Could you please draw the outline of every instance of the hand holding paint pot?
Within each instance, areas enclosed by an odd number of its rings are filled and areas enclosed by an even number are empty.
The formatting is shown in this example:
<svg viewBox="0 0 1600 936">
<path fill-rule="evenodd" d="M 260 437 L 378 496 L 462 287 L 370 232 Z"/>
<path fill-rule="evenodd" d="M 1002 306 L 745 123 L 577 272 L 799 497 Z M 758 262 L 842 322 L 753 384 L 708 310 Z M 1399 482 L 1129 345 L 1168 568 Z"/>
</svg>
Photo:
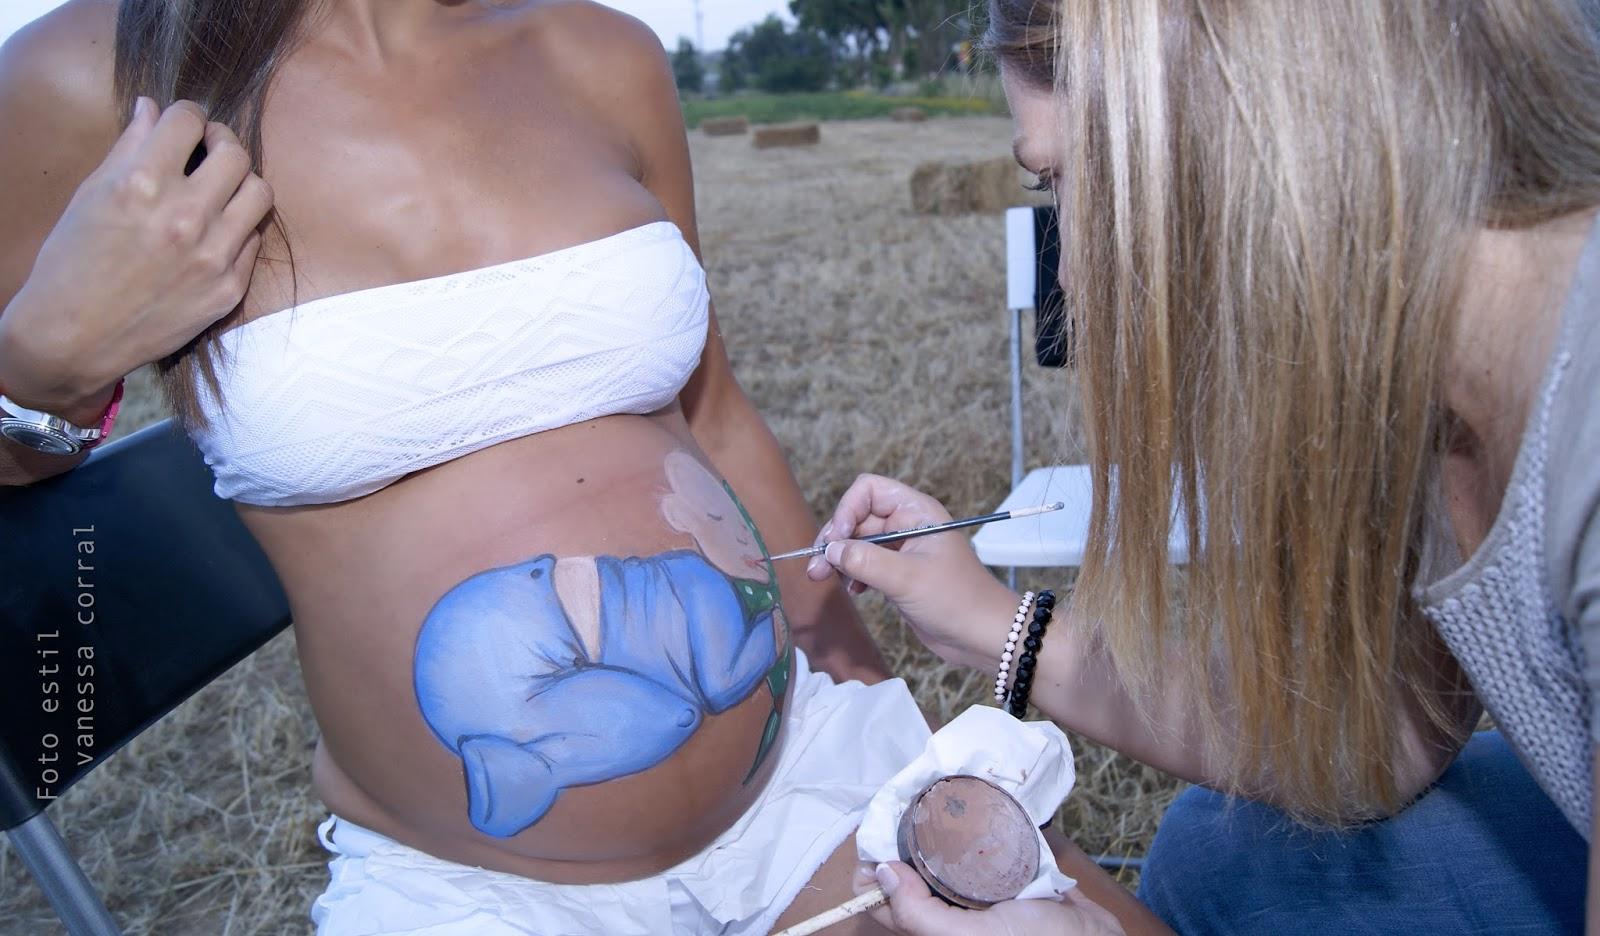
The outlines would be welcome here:
<svg viewBox="0 0 1600 936">
<path fill-rule="evenodd" d="M 953 906 L 933 893 L 923 879 L 911 867 L 898 861 L 873 868 L 864 864 L 857 874 L 856 888 L 872 894 L 885 893 L 888 902 L 877 904 L 870 914 L 879 925 L 906 936 L 1092 936 L 1122 936 L 1124 930 L 1110 913 L 1074 890 L 1059 902 L 1035 899 L 1006 901 L 980 911 Z"/>
<path fill-rule="evenodd" d="M 1040 861 L 1039 839 L 1026 810 L 1012 796 L 994 784 L 975 776 L 944 776 L 925 787 L 901 816 L 897 842 L 902 861 L 858 868 L 855 885 L 859 898 L 774 936 L 805 936 L 867 911 L 880 925 L 914 936 L 922 934 L 1069 933 L 1107 934 L 1123 932 L 1108 913 L 1072 892 L 1063 900 L 1015 900 L 1038 876 Z"/>
</svg>

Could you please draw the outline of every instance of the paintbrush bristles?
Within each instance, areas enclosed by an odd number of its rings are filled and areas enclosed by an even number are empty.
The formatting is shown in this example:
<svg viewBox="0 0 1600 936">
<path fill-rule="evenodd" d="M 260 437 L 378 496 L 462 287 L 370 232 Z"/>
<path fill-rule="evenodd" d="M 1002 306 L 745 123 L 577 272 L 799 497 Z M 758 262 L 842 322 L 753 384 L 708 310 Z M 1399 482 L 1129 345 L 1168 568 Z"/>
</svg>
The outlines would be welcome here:
<svg viewBox="0 0 1600 936">
<path fill-rule="evenodd" d="M 1061 510 L 1066 506 L 1062 501 L 1052 504 L 1035 507 L 1025 508 L 1010 511 L 1008 519 L 1021 519 Z"/>
</svg>

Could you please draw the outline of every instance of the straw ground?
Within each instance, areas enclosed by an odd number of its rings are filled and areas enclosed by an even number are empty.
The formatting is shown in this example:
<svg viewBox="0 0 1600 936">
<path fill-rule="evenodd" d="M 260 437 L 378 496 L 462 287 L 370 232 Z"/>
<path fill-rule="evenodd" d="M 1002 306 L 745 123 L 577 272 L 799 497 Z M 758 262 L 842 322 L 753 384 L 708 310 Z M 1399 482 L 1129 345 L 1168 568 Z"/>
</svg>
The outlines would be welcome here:
<svg viewBox="0 0 1600 936">
<path fill-rule="evenodd" d="M 998 216 L 923 217 L 910 212 L 909 178 L 917 163 L 930 158 L 961 161 L 1003 156 L 1009 149 L 1009 124 L 996 118 L 959 118 L 912 124 L 877 122 L 828 124 L 816 148 L 757 152 L 746 138 L 709 139 L 694 134 L 703 244 L 721 322 L 737 373 L 783 443 L 819 517 L 861 471 L 902 477 L 941 498 L 958 517 L 992 508 L 1008 487 L 1008 465 L 1002 224 Z M 174 713 L 67 796 L 51 812 L 128 932 L 180 936 L 308 933 L 307 908 L 328 879 L 313 828 L 324 812 L 308 791 L 310 755 L 316 734 L 287 634 Z M 1062 827 L 1091 852 L 1142 853 L 1176 785 L 1162 775 L 1075 738 L 1080 781 L 1061 816 Z M 860 605 L 894 669 L 905 676 L 922 704 L 943 720 L 984 700 L 990 676 L 947 668 L 915 644 L 884 605 L 869 596 Z M 1069 375 L 1029 368 L 1029 449 L 1036 463 L 1073 456 Z M 56 933 L 52 915 L 10 851 L 0 845 L 0 934 Z M 160 417 L 148 379 L 137 376 L 128 425 Z M 1065 586 L 1060 571 L 1030 579 Z"/>
</svg>

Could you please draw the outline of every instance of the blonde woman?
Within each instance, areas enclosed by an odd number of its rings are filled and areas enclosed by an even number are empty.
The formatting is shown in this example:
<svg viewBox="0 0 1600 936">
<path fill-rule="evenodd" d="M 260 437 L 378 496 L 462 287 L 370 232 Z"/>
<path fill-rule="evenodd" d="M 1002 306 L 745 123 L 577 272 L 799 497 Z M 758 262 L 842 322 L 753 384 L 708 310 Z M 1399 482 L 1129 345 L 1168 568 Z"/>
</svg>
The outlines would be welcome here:
<svg viewBox="0 0 1600 936">
<path fill-rule="evenodd" d="M 1096 498 L 1087 561 L 1024 680 L 1039 710 L 1066 726 L 1197 784 L 1168 813 L 1141 884 L 1141 896 L 1180 932 L 1547 932 L 1581 927 L 1594 803 L 1600 669 L 1600 296 L 1600 58 L 1590 23 L 1577 0 L 1453 0 L 1424 4 L 1363 0 L 991 0 L 992 34 L 1016 117 L 1018 159 L 1060 198 L 1065 246 L 1061 275 L 1073 309 Z M 1004 674 L 1001 652 L 1019 598 L 984 572 L 961 537 L 924 537 L 895 552 L 846 539 L 946 518 L 933 500 L 889 479 L 864 477 L 846 495 L 822 537 L 838 541 L 811 575 L 838 573 L 886 593 L 927 644 L 949 661 Z M 892 921 L 907 933 L 1087 931 L 1083 906 L 969 916 L 931 902 L 916 880 L 891 866 Z M 1189 503 L 1191 562 L 1178 590 L 1164 545 L 1173 490 Z M 1471 734 L 1484 710 L 1500 731 Z"/>
</svg>

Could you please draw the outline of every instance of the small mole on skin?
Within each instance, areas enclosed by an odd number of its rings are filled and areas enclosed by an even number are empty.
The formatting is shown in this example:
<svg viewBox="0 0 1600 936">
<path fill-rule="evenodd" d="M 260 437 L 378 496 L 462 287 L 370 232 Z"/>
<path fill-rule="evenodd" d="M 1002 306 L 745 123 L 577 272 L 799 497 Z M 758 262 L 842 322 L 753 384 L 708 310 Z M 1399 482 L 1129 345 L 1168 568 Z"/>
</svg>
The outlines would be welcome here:
<svg viewBox="0 0 1600 936">
<path fill-rule="evenodd" d="M 581 477 L 577 479 L 576 483 L 579 484 L 583 484 L 585 483 L 585 479 Z"/>
</svg>

